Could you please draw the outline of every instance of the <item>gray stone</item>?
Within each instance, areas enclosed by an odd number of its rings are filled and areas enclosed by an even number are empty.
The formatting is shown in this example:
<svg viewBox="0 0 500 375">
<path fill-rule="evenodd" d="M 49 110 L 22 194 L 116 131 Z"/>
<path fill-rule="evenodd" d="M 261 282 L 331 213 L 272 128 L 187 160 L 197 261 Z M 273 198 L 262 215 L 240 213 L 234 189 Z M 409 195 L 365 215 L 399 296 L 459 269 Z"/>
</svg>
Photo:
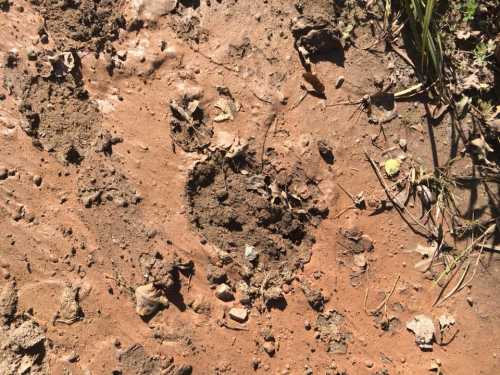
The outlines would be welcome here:
<svg viewBox="0 0 500 375">
<path fill-rule="evenodd" d="M 248 310 L 244 308 L 232 308 L 229 310 L 229 314 L 230 318 L 238 322 L 242 323 L 246 321 L 248 317 Z"/>
<path fill-rule="evenodd" d="M 228 302 L 234 300 L 234 296 L 230 287 L 226 284 L 221 284 L 217 286 L 215 293 L 216 297 L 221 300 L 225 302 Z"/>
</svg>

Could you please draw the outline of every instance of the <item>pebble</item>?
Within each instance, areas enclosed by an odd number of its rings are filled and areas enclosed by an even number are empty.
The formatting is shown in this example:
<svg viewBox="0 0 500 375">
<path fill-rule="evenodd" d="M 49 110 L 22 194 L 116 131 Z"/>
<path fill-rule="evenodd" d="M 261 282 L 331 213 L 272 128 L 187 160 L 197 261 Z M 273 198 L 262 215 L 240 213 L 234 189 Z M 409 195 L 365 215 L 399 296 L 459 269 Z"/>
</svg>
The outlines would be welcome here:
<svg viewBox="0 0 500 375">
<path fill-rule="evenodd" d="M 193 371 L 193 369 L 191 365 L 183 365 L 176 371 L 176 375 L 191 375 Z"/>
<path fill-rule="evenodd" d="M 337 79 L 335 84 L 335 88 L 340 88 L 343 84 L 345 80 L 344 76 L 339 76 Z"/>
<path fill-rule="evenodd" d="M 76 352 L 72 351 L 63 358 L 63 361 L 70 363 L 73 363 L 78 361 L 79 360 L 79 356 Z"/>
<path fill-rule="evenodd" d="M 38 55 L 35 49 L 29 48 L 27 52 L 27 56 L 30 61 L 33 61 L 37 60 Z"/>
<path fill-rule="evenodd" d="M 274 356 L 275 352 L 276 351 L 275 346 L 273 342 L 265 342 L 262 347 L 263 347 L 264 351 L 270 356 Z"/>
<path fill-rule="evenodd" d="M 374 249 L 373 241 L 369 235 L 363 234 L 360 239 L 360 242 L 363 248 L 363 251 L 367 251 L 368 252 Z"/>
<path fill-rule="evenodd" d="M 407 147 L 407 140 L 405 139 L 400 139 L 399 141 L 399 145 L 402 150 L 405 151 L 406 151 Z"/>
<path fill-rule="evenodd" d="M 260 367 L 261 363 L 260 359 L 254 357 L 251 362 L 252 367 L 255 371 L 256 370 Z"/>
<path fill-rule="evenodd" d="M 3 180 L 7 178 L 8 176 L 8 170 L 6 168 L 0 167 L 0 180 Z"/>
<path fill-rule="evenodd" d="M 367 262 L 364 254 L 362 253 L 360 254 L 355 254 L 354 257 L 354 264 L 358 267 L 362 269 L 366 268 L 367 264 Z"/>
<path fill-rule="evenodd" d="M 217 286 L 215 293 L 216 297 L 221 300 L 225 302 L 228 302 L 234 300 L 234 296 L 230 287 L 226 284 L 221 284 Z"/>
<path fill-rule="evenodd" d="M 241 323 L 246 321 L 248 316 L 248 310 L 244 308 L 231 308 L 228 313 L 231 319 Z"/>
<path fill-rule="evenodd" d="M 306 330 L 310 330 L 311 328 L 311 324 L 310 322 L 306 320 L 304 323 L 304 327 Z"/>
<path fill-rule="evenodd" d="M 34 175 L 36 176 L 33 176 L 33 181 L 36 186 L 40 186 L 42 183 L 42 177 L 38 175 Z"/>
<path fill-rule="evenodd" d="M 257 259 L 258 255 L 257 251 L 256 251 L 255 247 L 248 245 L 246 245 L 245 248 L 244 254 L 246 259 L 250 262 L 254 262 Z"/>
</svg>

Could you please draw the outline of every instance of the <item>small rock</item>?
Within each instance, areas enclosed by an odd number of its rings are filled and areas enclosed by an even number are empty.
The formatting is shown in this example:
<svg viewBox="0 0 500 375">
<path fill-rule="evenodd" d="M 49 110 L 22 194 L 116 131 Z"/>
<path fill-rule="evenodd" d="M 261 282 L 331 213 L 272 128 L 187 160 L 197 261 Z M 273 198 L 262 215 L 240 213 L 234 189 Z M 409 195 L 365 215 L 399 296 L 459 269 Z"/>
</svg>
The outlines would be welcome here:
<svg viewBox="0 0 500 375">
<path fill-rule="evenodd" d="M 136 311 L 139 316 L 144 317 L 148 317 L 154 314 L 163 307 L 167 307 L 169 304 L 167 299 L 163 296 L 161 291 L 152 284 L 147 284 L 136 288 L 135 292 L 136 304 Z"/>
<path fill-rule="evenodd" d="M 71 351 L 70 353 L 63 357 L 63 361 L 65 362 L 72 363 L 76 362 L 79 360 L 79 356 L 75 351 Z"/>
<path fill-rule="evenodd" d="M 259 369 L 259 368 L 261 364 L 261 360 L 258 358 L 256 358 L 254 357 L 251 362 L 252 368 L 255 370 Z"/>
<path fill-rule="evenodd" d="M 363 251 L 368 252 L 373 250 L 374 248 L 373 241 L 369 235 L 363 234 L 361 236 L 359 241 L 362 247 Z"/>
<path fill-rule="evenodd" d="M 381 90 L 383 88 L 384 84 L 384 77 L 383 77 L 379 75 L 375 75 L 373 79 L 373 83 L 375 87 Z"/>
<path fill-rule="evenodd" d="M 20 349 L 25 350 L 31 349 L 44 341 L 45 337 L 43 331 L 38 324 L 31 320 L 28 320 L 12 331 L 10 335 L 10 339 L 13 344 L 17 345 Z"/>
<path fill-rule="evenodd" d="M 358 254 L 355 254 L 354 257 L 354 265 L 362 269 L 365 269 L 367 265 L 367 262 L 364 254 L 362 253 Z"/>
<path fill-rule="evenodd" d="M 27 56 L 30 61 L 34 61 L 37 60 L 38 55 L 36 51 L 32 48 L 29 48 L 27 51 Z"/>
<path fill-rule="evenodd" d="M 345 80 L 344 76 L 339 76 L 336 81 L 335 86 L 336 89 L 339 89 L 341 87 Z"/>
<path fill-rule="evenodd" d="M 0 180 L 3 180 L 7 178 L 8 176 L 8 170 L 6 168 L 2 167 L 0 167 Z"/>
<path fill-rule="evenodd" d="M 366 362 L 365 360 L 365 365 L 367 368 L 371 368 L 375 365 L 374 364 L 372 361 L 368 360 Z"/>
<path fill-rule="evenodd" d="M 314 310 L 319 311 L 323 311 L 324 305 L 326 301 L 326 300 L 321 291 L 322 290 L 312 288 L 308 283 L 304 282 L 301 286 L 303 292 L 309 304 Z"/>
<path fill-rule="evenodd" d="M 231 319 L 232 319 L 238 322 L 242 323 L 246 321 L 248 316 L 248 310 L 244 308 L 231 308 L 228 313 Z"/>
<path fill-rule="evenodd" d="M 275 352 L 276 351 L 275 346 L 273 342 L 265 342 L 262 347 L 263 347 L 263 349 L 270 357 L 274 356 Z"/>
<path fill-rule="evenodd" d="M 273 287 L 266 289 L 263 294 L 264 299 L 267 306 L 270 306 L 282 303 L 284 301 L 284 297 L 282 293 L 282 289 L 279 287 Z"/>
<path fill-rule="evenodd" d="M 56 320 L 62 322 L 66 324 L 72 324 L 81 319 L 84 315 L 79 304 L 79 297 L 80 287 L 76 287 L 69 283 L 64 287 L 61 297 L 60 303 L 60 307 L 58 311 Z"/>
<path fill-rule="evenodd" d="M 441 365 L 441 361 L 438 359 L 432 359 L 431 362 L 429 369 L 429 371 L 434 371 L 440 373 L 442 364 Z"/>
<path fill-rule="evenodd" d="M 234 300 L 234 296 L 231 289 L 228 285 L 223 283 L 223 284 L 218 285 L 215 292 L 216 297 L 225 302 L 228 302 Z"/>
<path fill-rule="evenodd" d="M 317 142 L 318 149 L 320 154 L 324 161 L 328 164 L 333 164 L 335 159 L 331 146 L 329 146 L 325 140 L 321 140 Z"/>
<path fill-rule="evenodd" d="M 257 251 L 256 250 L 253 246 L 247 245 L 246 244 L 244 254 L 246 259 L 250 262 L 253 262 L 257 259 L 258 255 Z"/>
<path fill-rule="evenodd" d="M 469 296 L 466 298 L 468 304 L 471 306 L 473 306 L 474 302 L 473 298 Z"/>
<path fill-rule="evenodd" d="M 41 186 L 42 182 L 42 177 L 38 175 L 34 175 L 36 176 L 33 176 L 33 181 L 36 186 Z"/>
<path fill-rule="evenodd" d="M 307 319 L 304 323 L 304 328 L 309 331 L 311 328 L 311 324 Z"/>
<path fill-rule="evenodd" d="M 178 375 L 191 375 L 193 371 L 193 369 L 191 365 L 182 365 L 182 366 L 178 368 L 175 374 Z"/>
<path fill-rule="evenodd" d="M 17 309 L 18 296 L 16 287 L 15 282 L 8 282 L 3 288 L 0 293 L 0 323 L 6 324 L 13 319 Z"/>
<path fill-rule="evenodd" d="M 227 280 L 227 275 L 225 271 L 221 268 L 216 267 L 211 265 L 209 265 L 207 271 L 207 279 L 210 284 L 218 284 L 225 283 Z"/>
<path fill-rule="evenodd" d="M 407 140 L 405 139 L 400 139 L 399 141 L 399 145 L 402 150 L 405 151 L 407 150 Z"/>
</svg>

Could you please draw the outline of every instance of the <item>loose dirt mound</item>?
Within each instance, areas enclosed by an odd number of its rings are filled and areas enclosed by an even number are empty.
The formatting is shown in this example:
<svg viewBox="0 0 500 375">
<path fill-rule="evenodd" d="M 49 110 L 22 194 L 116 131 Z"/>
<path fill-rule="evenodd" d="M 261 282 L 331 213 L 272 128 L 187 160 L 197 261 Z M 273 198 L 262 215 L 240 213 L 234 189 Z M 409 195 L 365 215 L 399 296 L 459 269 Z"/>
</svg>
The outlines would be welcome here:
<svg viewBox="0 0 500 375">
<path fill-rule="evenodd" d="M 263 166 L 256 161 L 254 153 L 246 151 L 246 147 L 240 147 L 227 152 L 217 151 L 209 155 L 206 160 L 197 164 L 191 172 L 187 188 L 191 219 L 196 228 L 213 244 L 225 252 L 223 263 L 235 263 L 244 279 L 252 281 L 253 286 L 265 289 L 269 286 L 280 286 L 285 281 L 290 282 L 293 278 L 293 272 L 309 260 L 311 246 L 315 240 L 310 231 L 328 214 L 328 209 L 322 206 L 320 200 L 321 194 L 315 183 L 307 178 L 304 172 L 297 167 L 288 169 L 269 164 Z"/>
<path fill-rule="evenodd" d="M 10 52 L 7 56 L 4 83 L 20 100 L 19 109 L 26 119 L 21 124 L 23 130 L 32 138 L 35 147 L 56 153 L 60 161 L 76 164 L 80 163 L 92 147 L 95 151 L 110 154 L 112 144 L 119 141 L 101 128 L 102 118 L 97 102 L 90 99 L 82 78 L 80 58 L 76 52 L 59 52 L 50 50 L 37 52 L 31 49 L 28 53 L 28 59 L 22 58 L 17 51 Z"/>
<path fill-rule="evenodd" d="M 96 101 L 88 100 L 86 91 L 79 82 L 73 79 L 67 79 L 58 81 L 37 76 L 32 78 L 26 86 L 23 96 L 23 101 L 21 105 L 21 109 L 28 121 L 23 130 L 35 140 L 37 144 L 50 152 L 55 151 L 64 153 L 63 158 L 68 162 L 78 164 L 86 151 L 97 140 L 101 118 Z"/>
<path fill-rule="evenodd" d="M 112 41 L 117 39 L 119 34 L 119 29 L 125 27 L 125 20 L 121 14 L 117 12 L 119 0 L 106 0 L 102 1 L 86 0 L 76 1 L 34 0 L 41 14 L 44 18 L 47 29 L 41 27 L 38 34 L 43 34 L 48 31 L 53 39 L 57 47 L 80 49 L 86 47 L 91 50 L 99 51 L 103 48 L 107 41 Z"/>
</svg>

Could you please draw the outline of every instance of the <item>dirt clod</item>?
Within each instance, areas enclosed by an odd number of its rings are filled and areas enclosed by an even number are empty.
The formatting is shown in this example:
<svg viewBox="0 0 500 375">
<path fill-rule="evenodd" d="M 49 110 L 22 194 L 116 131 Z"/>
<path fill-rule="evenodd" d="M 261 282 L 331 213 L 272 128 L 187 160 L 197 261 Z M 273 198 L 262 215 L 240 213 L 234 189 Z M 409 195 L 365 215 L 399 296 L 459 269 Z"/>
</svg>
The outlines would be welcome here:
<svg viewBox="0 0 500 375">
<path fill-rule="evenodd" d="M 304 282 L 301 287 L 304 294 L 310 306 L 315 310 L 319 311 L 323 311 L 325 302 L 325 298 L 321 291 L 321 290 L 313 288 L 309 283 L 305 282 Z"/>
<path fill-rule="evenodd" d="M 9 323 L 13 319 L 16 312 L 18 299 L 17 290 L 15 282 L 10 282 L 4 285 L 0 293 L 0 321 L 4 324 Z"/>
<path fill-rule="evenodd" d="M 57 313 L 54 321 L 67 324 L 72 324 L 82 319 L 83 317 L 83 312 L 79 304 L 79 297 L 80 287 L 67 284 L 64 288 L 61 298 L 60 303 L 60 307 Z"/>
<path fill-rule="evenodd" d="M 429 317 L 425 315 L 417 315 L 412 320 L 408 322 L 406 326 L 408 330 L 412 331 L 415 335 L 415 341 L 419 347 L 423 350 L 432 350 L 432 344 L 434 340 L 435 334 L 435 329 L 433 320 Z"/>
<path fill-rule="evenodd" d="M 324 216 L 325 212 L 316 199 L 320 194 L 315 184 L 307 179 L 299 168 L 293 168 L 288 172 L 279 172 L 270 166 L 266 166 L 263 171 L 259 171 L 252 153 L 243 148 L 237 152 L 216 152 L 209 155 L 206 161 L 197 163 L 191 173 L 187 188 L 187 192 L 191 219 L 196 229 L 202 232 L 205 237 L 227 254 L 229 264 L 235 258 L 242 265 L 240 273 L 246 279 L 251 279 L 256 287 L 264 291 L 268 288 L 267 297 L 268 301 L 281 299 L 281 293 L 278 289 L 285 279 L 289 279 L 295 269 L 302 263 L 306 262 L 314 239 L 309 232 Z M 309 191 L 309 196 L 302 200 L 299 195 L 305 186 Z M 258 264 L 264 267 L 255 272 L 254 268 Z"/>
<path fill-rule="evenodd" d="M 139 316 L 146 318 L 151 316 L 158 312 L 161 308 L 168 307 L 169 303 L 167 299 L 164 295 L 162 290 L 158 287 L 153 284 L 149 284 L 138 287 L 135 291 L 136 307 L 136 311 Z"/>
<path fill-rule="evenodd" d="M 273 357 L 276 351 L 275 344 L 272 342 L 265 342 L 262 347 L 265 352 L 271 357 Z"/>
</svg>

